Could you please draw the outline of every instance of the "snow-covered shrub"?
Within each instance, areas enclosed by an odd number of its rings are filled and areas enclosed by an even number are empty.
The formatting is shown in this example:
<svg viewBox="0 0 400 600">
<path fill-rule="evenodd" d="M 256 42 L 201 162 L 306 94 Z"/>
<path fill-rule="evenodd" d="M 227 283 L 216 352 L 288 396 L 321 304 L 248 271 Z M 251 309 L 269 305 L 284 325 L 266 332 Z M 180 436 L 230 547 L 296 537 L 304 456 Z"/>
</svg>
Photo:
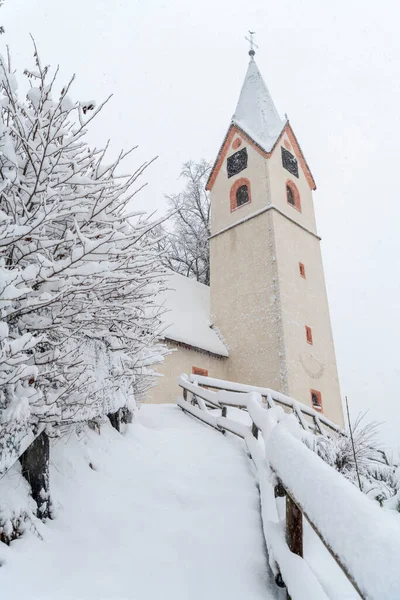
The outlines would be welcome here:
<svg viewBox="0 0 400 600">
<path fill-rule="evenodd" d="M 148 164 L 143 165 L 132 175 L 119 174 L 120 163 L 129 152 L 123 153 L 109 166 L 103 164 L 105 150 L 92 149 L 86 141 L 87 127 L 103 105 L 96 109 L 93 102 L 73 103 L 68 95 L 72 81 L 57 94 L 55 88 L 56 77 L 43 65 L 35 51 L 35 71 L 24 71 L 30 86 L 25 100 L 19 98 L 15 78 L 6 61 L 0 59 L 0 214 L 1 222 L 0 237 L 1 279 L 9 278 L 15 292 L 6 311 L 1 313 L 1 349 L 6 377 L 1 384 L 0 421 L 13 438 L 13 422 L 42 422 L 49 434 L 67 423 L 86 420 L 132 406 L 134 388 L 144 371 L 149 375 L 149 366 L 160 359 L 165 350 L 158 342 L 159 321 L 156 296 L 163 285 L 163 270 L 158 249 L 148 233 L 155 224 L 134 214 L 127 215 L 127 206 L 137 191 L 134 186 Z"/>
<path fill-rule="evenodd" d="M 40 537 L 35 525 L 35 514 L 36 506 L 34 501 L 30 496 L 30 490 L 28 482 L 23 477 L 21 471 L 21 467 L 17 461 L 12 467 L 0 480 L 0 542 L 7 544 L 24 534 L 25 531 L 30 531 Z"/>
<path fill-rule="evenodd" d="M 38 370 L 34 365 L 28 364 L 37 340 L 30 332 L 22 332 L 15 328 L 10 318 L 12 314 L 14 302 L 27 294 L 29 290 L 25 284 L 26 273 L 17 268 L 11 270 L 5 268 L 4 260 L 0 258 L 0 473 L 7 469 L 19 455 L 21 441 L 33 425 L 31 421 L 31 403 L 40 399 L 40 391 L 35 388 L 34 384 Z"/>
<path fill-rule="evenodd" d="M 361 488 L 363 492 L 377 500 L 382 505 L 386 504 L 389 500 L 395 496 L 399 488 L 394 465 L 385 463 L 383 454 L 378 442 L 377 435 L 379 424 L 373 422 L 364 424 L 365 415 L 360 415 L 352 427 L 354 450 L 350 435 L 314 436 L 312 442 L 307 438 L 307 444 L 326 462 L 341 473 L 355 485 Z"/>
</svg>

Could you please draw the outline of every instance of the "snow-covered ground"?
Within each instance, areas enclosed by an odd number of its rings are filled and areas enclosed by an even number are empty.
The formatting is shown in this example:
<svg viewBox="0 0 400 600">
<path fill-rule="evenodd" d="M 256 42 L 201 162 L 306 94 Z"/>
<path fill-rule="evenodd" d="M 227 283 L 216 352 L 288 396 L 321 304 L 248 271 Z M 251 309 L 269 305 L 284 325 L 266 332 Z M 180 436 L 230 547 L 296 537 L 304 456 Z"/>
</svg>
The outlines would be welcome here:
<svg viewBox="0 0 400 600">
<path fill-rule="evenodd" d="M 56 514 L 56 519 L 45 524 L 35 522 L 43 541 L 28 533 L 8 547 L 0 543 L 0 597 L 13 600 L 154 600 L 159 598 L 176 600 L 267 599 L 281 597 L 271 577 L 267 564 L 260 520 L 259 497 L 251 466 L 242 441 L 230 435 L 225 436 L 186 416 L 175 405 L 142 406 L 137 419 L 122 437 L 108 425 L 102 426 L 102 435 L 86 429 L 78 438 L 75 434 L 58 441 L 52 450 L 51 485 Z M 8 486 L 8 494 L 14 504 L 26 501 L 26 487 L 16 468 L 0 484 Z"/>
</svg>

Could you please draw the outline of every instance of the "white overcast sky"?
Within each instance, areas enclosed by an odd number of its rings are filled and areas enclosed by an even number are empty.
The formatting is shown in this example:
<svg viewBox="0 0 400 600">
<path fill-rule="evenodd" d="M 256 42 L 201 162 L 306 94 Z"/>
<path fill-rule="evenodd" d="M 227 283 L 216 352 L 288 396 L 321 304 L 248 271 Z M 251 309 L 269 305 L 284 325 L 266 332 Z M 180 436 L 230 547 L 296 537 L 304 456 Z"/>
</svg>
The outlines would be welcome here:
<svg viewBox="0 0 400 600">
<path fill-rule="evenodd" d="M 381 428 L 391 448 L 400 446 L 400 351 L 400 235 L 399 149 L 400 131 L 400 68 L 399 3 L 395 0 L 339 0 L 330 3 L 319 0 L 203 0 L 199 2 L 187 0 L 7 0 L 0 13 L 6 32 L 0 42 L 10 46 L 14 67 L 19 71 L 33 63 L 30 33 L 35 37 L 43 63 L 60 66 L 60 86 L 74 72 L 77 78 L 70 96 L 74 99 L 100 101 L 113 92 L 113 98 L 92 128 L 91 139 L 98 146 L 111 137 L 113 151 L 140 144 L 128 167 L 132 167 L 145 159 L 160 156 L 145 176 L 149 184 L 136 203 L 139 209 L 165 211 L 163 194 L 179 190 L 180 164 L 189 159 L 214 159 L 234 111 L 248 61 L 246 35 L 248 28 L 257 31 L 257 62 L 282 117 L 286 111 L 318 184 L 314 197 L 325 268 L 342 393 L 347 394 L 353 415 L 368 408 L 369 418 L 387 421 Z"/>
</svg>

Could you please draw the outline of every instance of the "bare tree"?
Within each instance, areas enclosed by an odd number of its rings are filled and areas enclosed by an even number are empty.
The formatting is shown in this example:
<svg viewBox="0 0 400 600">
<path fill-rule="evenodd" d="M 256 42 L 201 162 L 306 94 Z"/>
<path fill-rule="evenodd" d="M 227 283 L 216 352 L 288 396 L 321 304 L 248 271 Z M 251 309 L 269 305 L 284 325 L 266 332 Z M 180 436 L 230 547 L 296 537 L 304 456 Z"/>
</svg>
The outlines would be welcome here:
<svg viewBox="0 0 400 600">
<path fill-rule="evenodd" d="M 211 168 L 210 163 L 203 159 L 199 162 L 188 161 L 183 165 L 181 176 L 185 184 L 183 191 L 178 194 L 166 196 L 170 208 L 173 212 L 171 219 L 172 229 L 167 234 L 163 243 L 166 253 L 164 264 L 172 270 L 208 285 L 210 281 L 209 239 L 210 233 L 210 204 L 209 195 L 205 187 Z"/>
<path fill-rule="evenodd" d="M 0 27 L 0 35 L 4 33 L 4 28 L 1 24 Z M 0 8 L 3 5 L 5 0 L 0 0 Z"/>
</svg>

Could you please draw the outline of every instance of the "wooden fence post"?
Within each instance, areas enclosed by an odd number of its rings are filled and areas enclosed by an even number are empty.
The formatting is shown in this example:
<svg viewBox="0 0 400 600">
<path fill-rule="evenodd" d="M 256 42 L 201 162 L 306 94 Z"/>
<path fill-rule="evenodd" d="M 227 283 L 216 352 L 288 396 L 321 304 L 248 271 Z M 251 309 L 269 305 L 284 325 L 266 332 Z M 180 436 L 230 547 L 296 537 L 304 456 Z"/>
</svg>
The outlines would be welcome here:
<svg viewBox="0 0 400 600">
<path fill-rule="evenodd" d="M 221 416 L 223 417 L 227 417 L 227 406 L 222 406 L 222 412 Z"/>
<path fill-rule="evenodd" d="M 183 398 L 186 402 L 187 400 L 187 391 L 184 387 L 183 389 Z"/>
<path fill-rule="evenodd" d="M 303 533 L 302 512 L 289 495 L 287 493 L 286 498 L 286 538 L 290 551 L 303 558 Z"/>
<path fill-rule="evenodd" d="M 253 421 L 252 428 L 252 434 L 257 440 L 258 438 L 258 430 L 259 432 L 258 428 L 254 422 Z"/>
<path fill-rule="evenodd" d="M 303 558 L 303 533 L 302 514 L 299 508 L 289 495 L 286 493 L 286 540 L 290 550 L 295 554 Z M 288 590 L 286 596 L 287 600 L 292 600 Z"/>
</svg>

